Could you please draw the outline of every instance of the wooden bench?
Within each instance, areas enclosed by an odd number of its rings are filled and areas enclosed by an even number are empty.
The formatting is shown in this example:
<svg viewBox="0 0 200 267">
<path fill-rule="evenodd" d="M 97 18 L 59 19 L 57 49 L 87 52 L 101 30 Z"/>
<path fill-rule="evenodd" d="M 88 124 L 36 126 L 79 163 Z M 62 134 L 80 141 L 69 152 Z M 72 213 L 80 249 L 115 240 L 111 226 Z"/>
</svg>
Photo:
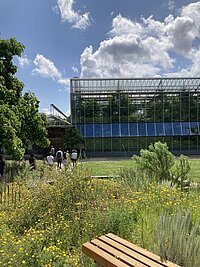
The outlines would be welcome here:
<svg viewBox="0 0 200 267">
<path fill-rule="evenodd" d="M 161 261 L 160 257 L 152 253 L 117 236 L 113 234 L 109 233 L 98 238 L 86 243 L 82 245 L 82 251 L 96 262 L 96 266 L 109 267 L 180 267 L 180 266 L 168 261 Z"/>
</svg>

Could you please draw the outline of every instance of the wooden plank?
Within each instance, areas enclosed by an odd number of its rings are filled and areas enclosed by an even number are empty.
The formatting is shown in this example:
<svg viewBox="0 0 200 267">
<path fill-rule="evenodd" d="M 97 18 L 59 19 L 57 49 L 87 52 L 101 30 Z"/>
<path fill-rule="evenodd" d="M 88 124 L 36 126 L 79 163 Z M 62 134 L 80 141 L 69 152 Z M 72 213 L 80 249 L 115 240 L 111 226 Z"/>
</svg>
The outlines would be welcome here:
<svg viewBox="0 0 200 267">
<path fill-rule="evenodd" d="M 132 258 L 132 257 L 125 254 L 114 247 L 111 246 L 105 243 L 98 239 L 95 239 L 90 242 L 95 245 L 103 251 L 104 251 L 108 254 L 110 254 L 114 257 L 113 258 L 121 259 L 119 260 L 123 262 L 127 265 L 125 266 L 133 267 L 137 266 L 138 267 L 156 267 L 158 266 L 153 266 L 144 264 L 136 259 Z"/>
<path fill-rule="evenodd" d="M 95 261 L 104 267 L 128 267 L 130 266 L 126 264 L 115 258 L 89 242 L 88 242 L 82 245 L 82 251 L 87 255 L 93 259 Z"/>
<path fill-rule="evenodd" d="M 180 266 L 175 264 L 169 261 L 161 261 L 160 257 L 157 255 L 138 246 L 130 242 L 115 235 L 111 233 L 104 235 L 115 241 L 127 247 L 128 248 L 132 249 L 132 250 L 137 252 L 142 255 L 143 255 L 156 262 L 161 263 L 162 263 L 162 266 L 167 267 L 182 267 Z"/>
<path fill-rule="evenodd" d="M 107 244 L 108 244 L 114 248 L 115 248 L 119 251 L 125 255 L 129 256 L 130 257 L 139 263 L 143 263 L 146 265 L 144 266 L 153 267 L 163 267 L 162 263 L 160 261 L 159 263 L 139 253 L 138 252 L 126 247 L 126 246 L 123 245 L 105 236 L 101 236 L 99 239 Z M 134 264 L 133 266 L 135 266 Z"/>
</svg>

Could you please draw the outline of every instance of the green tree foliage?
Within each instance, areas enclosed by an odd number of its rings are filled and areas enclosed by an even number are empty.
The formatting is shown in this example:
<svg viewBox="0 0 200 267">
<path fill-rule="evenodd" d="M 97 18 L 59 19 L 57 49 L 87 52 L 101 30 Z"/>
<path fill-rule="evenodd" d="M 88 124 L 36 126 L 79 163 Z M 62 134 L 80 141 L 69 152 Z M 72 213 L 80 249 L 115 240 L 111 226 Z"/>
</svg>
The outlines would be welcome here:
<svg viewBox="0 0 200 267">
<path fill-rule="evenodd" d="M 64 140 L 65 147 L 72 149 L 75 148 L 83 148 L 84 146 L 84 138 L 83 138 L 78 130 L 79 129 L 77 129 L 73 127 L 68 127 L 65 132 L 65 142 Z"/>
<path fill-rule="evenodd" d="M 96 99 L 90 99 L 86 100 L 81 98 L 80 97 L 78 105 L 78 109 L 77 114 L 80 119 L 80 122 L 85 122 L 85 119 L 88 122 L 93 122 L 93 119 L 100 117 L 100 112 L 101 112 L 99 103 L 98 103 Z"/>
<path fill-rule="evenodd" d="M 14 159 L 20 159 L 24 155 L 25 149 L 29 143 L 35 144 L 44 147 L 49 146 L 49 141 L 47 138 L 47 133 L 46 129 L 47 123 L 46 117 L 42 114 L 38 114 L 39 106 L 39 102 L 33 93 L 27 92 L 22 96 L 22 92 L 24 84 L 14 76 L 17 71 L 17 67 L 12 62 L 14 56 L 21 56 L 25 47 L 21 43 L 17 42 L 15 38 L 5 40 L 0 40 L 0 147 L 3 147 L 7 152 L 7 153 L 12 155 Z"/>
<path fill-rule="evenodd" d="M 104 107 L 104 111 L 103 116 L 106 117 L 111 118 L 111 121 L 114 122 L 125 122 L 129 121 L 129 116 L 131 117 L 136 111 L 136 107 L 134 103 L 132 103 L 132 102 L 128 96 L 126 95 L 120 94 L 118 91 L 118 93 L 110 95 L 108 100 L 108 104 Z"/>
</svg>

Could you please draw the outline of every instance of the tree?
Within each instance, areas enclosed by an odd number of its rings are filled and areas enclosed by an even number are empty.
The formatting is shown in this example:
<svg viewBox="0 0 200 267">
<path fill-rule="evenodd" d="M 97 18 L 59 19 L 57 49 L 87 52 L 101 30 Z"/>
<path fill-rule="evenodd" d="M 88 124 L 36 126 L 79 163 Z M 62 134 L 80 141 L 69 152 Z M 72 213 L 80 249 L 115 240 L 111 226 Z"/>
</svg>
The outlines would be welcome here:
<svg viewBox="0 0 200 267">
<path fill-rule="evenodd" d="M 12 155 L 14 159 L 20 159 L 24 154 L 26 148 L 29 143 L 39 145 L 42 147 L 47 147 L 50 143 L 47 137 L 47 132 L 46 128 L 47 124 L 46 116 L 39 113 L 39 102 L 34 94 L 30 92 L 26 92 L 23 96 L 22 91 L 25 85 L 14 76 L 17 71 L 17 67 L 12 62 L 14 56 L 21 56 L 25 47 L 21 43 L 17 42 L 15 38 L 10 38 L 12 39 L 0 40 L 0 148 L 4 148 L 8 154 Z"/>
<path fill-rule="evenodd" d="M 68 127 L 65 132 L 65 139 L 64 143 L 65 147 L 70 148 L 68 149 L 79 148 L 83 148 L 85 141 L 83 137 L 81 135 L 78 129 L 77 129 L 73 127 Z"/>
<path fill-rule="evenodd" d="M 101 113 L 100 105 L 99 104 L 96 99 L 84 99 L 80 98 L 78 105 L 78 110 L 77 114 L 80 120 L 80 122 L 84 122 L 85 118 L 87 122 L 93 122 L 94 118 L 96 118 L 100 117 Z"/>
</svg>

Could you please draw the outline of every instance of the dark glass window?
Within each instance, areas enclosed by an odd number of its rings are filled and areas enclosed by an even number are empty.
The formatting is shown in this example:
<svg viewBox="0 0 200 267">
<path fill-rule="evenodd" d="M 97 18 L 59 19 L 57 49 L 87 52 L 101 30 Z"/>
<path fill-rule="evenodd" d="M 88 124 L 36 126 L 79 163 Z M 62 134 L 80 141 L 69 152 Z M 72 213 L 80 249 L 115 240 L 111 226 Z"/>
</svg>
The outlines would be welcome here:
<svg viewBox="0 0 200 267">
<path fill-rule="evenodd" d="M 158 123 L 160 122 L 156 123 L 156 136 L 164 136 L 164 127 L 162 126 L 164 126 L 163 122 Z"/>
<path fill-rule="evenodd" d="M 197 122 L 190 122 L 190 127 L 191 135 L 199 135 L 199 126 Z"/>
<path fill-rule="evenodd" d="M 175 122 L 173 123 L 174 135 L 182 135 L 181 127 L 181 123 L 179 122 Z"/>
<path fill-rule="evenodd" d="M 147 135 L 146 130 L 146 124 L 144 123 L 138 123 L 139 136 L 146 136 Z"/>
<path fill-rule="evenodd" d="M 147 123 L 147 135 L 150 136 L 155 136 L 155 123 Z"/>
<path fill-rule="evenodd" d="M 119 124 L 112 124 L 112 136 L 115 137 L 119 137 L 120 135 L 120 131 Z"/>
<path fill-rule="evenodd" d="M 95 137 L 102 137 L 102 124 L 94 124 L 94 133 Z"/>
<path fill-rule="evenodd" d="M 183 122 L 181 123 L 182 125 L 182 134 L 185 135 L 190 135 L 190 127 L 189 122 Z"/>
<path fill-rule="evenodd" d="M 93 137 L 94 135 L 93 128 L 93 124 L 86 124 L 86 137 Z"/>
<path fill-rule="evenodd" d="M 128 123 L 121 123 L 121 136 L 129 136 L 129 130 Z"/>
<path fill-rule="evenodd" d="M 137 123 L 130 123 L 130 135 L 133 136 L 138 136 L 138 130 Z"/>
<path fill-rule="evenodd" d="M 172 136 L 173 135 L 173 131 L 172 124 L 171 122 L 165 122 L 164 125 L 165 135 L 168 136 Z"/>
<path fill-rule="evenodd" d="M 111 137 L 111 124 L 103 124 L 103 137 Z"/>
</svg>

